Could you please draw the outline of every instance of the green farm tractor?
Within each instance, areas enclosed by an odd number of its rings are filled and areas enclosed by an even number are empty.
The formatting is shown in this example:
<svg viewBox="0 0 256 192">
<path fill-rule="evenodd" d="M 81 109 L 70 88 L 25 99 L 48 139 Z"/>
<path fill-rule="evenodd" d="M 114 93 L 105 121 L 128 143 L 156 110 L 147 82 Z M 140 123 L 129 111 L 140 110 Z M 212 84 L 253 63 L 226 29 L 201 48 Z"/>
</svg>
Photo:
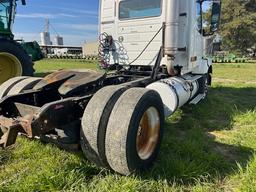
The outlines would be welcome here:
<svg viewBox="0 0 256 192">
<path fill-rule="evenodd" d="M 238 57 L 237 55 L 224 51 L 219 51 L 221 52 L 217 52 L 217 53 L 212 59 L 214 63 L 246 63 L 250 60 L 248 58 L 243 56 L 244 57 Z"/>
<path fill-rule="evenodd" d="M 29 55 L 31 57 L 32 61 L 36 61 L 40 60 L 44 58 L 44 56 L 40 48 L 40 46 L 37 41 L 33 41 L 29 42 L 21 41 L 20 43 L 21 45 L 26 51 Z"/>
<path fill-rule="evenodd" d="M 16 10 L 17 5 L 16 0 L 0 0 L 0 84 L 13 77 L 22 76 L 32 76 L 34 71 L 33 67 L 33 63 L 30 57 L 21 45 L 14 40 L 14 36 L 12 32 L 12 28 L 14 21 Z M 26 5 L 25 0 L 21 0 L 22 4 Z"/>
</svg>

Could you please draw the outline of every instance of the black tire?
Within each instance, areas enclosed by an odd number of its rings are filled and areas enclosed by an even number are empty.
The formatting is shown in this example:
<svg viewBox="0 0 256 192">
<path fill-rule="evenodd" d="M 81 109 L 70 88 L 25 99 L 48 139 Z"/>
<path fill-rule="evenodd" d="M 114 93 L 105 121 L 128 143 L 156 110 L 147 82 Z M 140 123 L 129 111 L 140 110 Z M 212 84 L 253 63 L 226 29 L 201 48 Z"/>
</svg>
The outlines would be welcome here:
<svg viewBox="0 0 256 192">
<path fill-rule="evenodd" d="M 20 62 L 22 66 L 22 75 L 25 76 L 33 76 L 34 71 L 33 66 L 34 65 L 30 57 L 27 53 L 22 47 L 20 44 L 12 40 L 4 39 L 0 39 L 0 52 L 4 52 L 9 53 L 15 56 Z"/>
<path fill-rule="evenodd" d="M 114 107 L 110 116 L 109 121 L 107 128 L 105 145 L 106 147 L 106 156 L 109 164 L 112 169 L 117 172 L 123 175 L 128 175 L 135 171 L 139 171 L 148 168 L 152 165 L 156 158 L 158 154 L 163 133 L 164 119 L 164 113 L 163 104 L 160 96 L 157 92 L 143 88 L 133 88 L 128 90 L 119 98 Z M 158 134 L 151 152 L 145 156 L 140 155 L 138 150 L 137 139 L 143 131 L 144 127 L 141 123 L 142 118 L 147 111 L 153 109 L 157 112 L 158 116 L 156 116 L 159 122 L 158 126 L 157 133 Z M 145 140 L 145 144 L 149 141 Z"/>
<path fill-rule="evenodd" d="M 16 84 L 9 90 L 7 94 L 8 96 L 13 95 L 15 95 L 23 92 L 30 89 L 34 89 L 33 88 L 41 79 L 42 81 L 42 78 L 30 77 L 26 79 L 24 79 Z"/>
<path fill-rule="evenodd" d="M 209 96 L 208 95 L 209 90 L 212 84 L 212 79 L 213 71 L 212 67 L 211 67 L 206 75 L 205 90 L 205 97 Z"/>
<path fill-rule="evenodd" d="M 205 74 L 198 80 L 199 86 L 198 94 L 205 94 L 205 98 L 207 96 L 209 88 L 211 85 L 211 75 L 212 74 L 209 73 Z"/>
<path fill-rule="evenodd" d="M 88 160 L 100 166 L 109 168 L 105 153 L 105 141 L 106 129 L 108 122 L 109 117 L 112 110 L 117 100 L 125 90 L 125 87 L 115 86 L 109 86 L 103 88 L 96 93 L 90 101 L 87 106 L 84 112 L 82 119 L 82 126 L 80 136 L 81 134 L 81 147 L 84 154 Z"/>
<path fill-rule="evenodd" d="M 0 84 L 0 99 L 1 99 L 6 96 L 12 87 L 15 86 L 15 85 L 23 80 L 29 78 L 27 77 L 24 76 L 20 77 L 15 77 L 11 79 L 10 79 L 2 84 L 1 86 Z"/>
</svg>

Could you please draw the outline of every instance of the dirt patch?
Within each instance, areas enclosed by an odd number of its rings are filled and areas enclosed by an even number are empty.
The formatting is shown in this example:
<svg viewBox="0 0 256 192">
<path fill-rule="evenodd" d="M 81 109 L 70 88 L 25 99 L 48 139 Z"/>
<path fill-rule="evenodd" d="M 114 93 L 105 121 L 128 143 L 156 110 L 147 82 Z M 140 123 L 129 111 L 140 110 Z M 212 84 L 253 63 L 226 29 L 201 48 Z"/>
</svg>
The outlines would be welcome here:
<svg viewBox="0 0 256 192">
<path fill-rule="evenodd" d="M 228 161 L 233 161 L 233 162 L 237 160 L 238 159 L 238 155 L 236 150 L 231 146 L 225 144 L 214 142 L 212 146 L 213 150 L 222 156 L 226 159 L 230 160 Z M 209 132 L 205 134 L 208 135 L 206 136 L 214 140 L 219 139 L 226 139 L 230 138 L 225 134 L 220 133 L 222 132 Z"/>
<path fill-rule="evenodd" d="M 217 78 L 213 78 L 213 82 L 218 83 L 239 83 L 252 84 L 256 84 L 256 81 L 252 80 L 248 81 L 244 81 L 232 79 Z"/>
<path fill-rule="evenodd" d="M 209 132 L 208 131 L 207 136 L 213 139 L 217 139 L 215 138 L 222 139 L 227 139 L 231 138 L 227 135 L 220 132 L 213 131 L 215 132 Z"/>
<path fill-rule="evenodd" d="M 221 154 L 222 156 L 230 161 L 234 162 L 238 161 L 239 158 L 240 160 L 238 152 L 235 150 L 230 146 L 218 143 L 215 143 L 214 145 L 214 149 L 216 152 Z"/>
</svg>

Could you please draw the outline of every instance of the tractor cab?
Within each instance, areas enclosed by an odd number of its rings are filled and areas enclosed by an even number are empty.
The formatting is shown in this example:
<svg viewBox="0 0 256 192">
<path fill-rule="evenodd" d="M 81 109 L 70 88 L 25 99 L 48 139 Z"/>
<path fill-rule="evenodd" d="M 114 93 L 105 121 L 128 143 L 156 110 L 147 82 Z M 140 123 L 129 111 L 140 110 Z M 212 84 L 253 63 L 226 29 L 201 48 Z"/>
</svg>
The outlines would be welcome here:
<svg viewBox="0 0 256 192">
<path fill-rule="evenodd" d="M 13 36 L 12 33 L 12 27 L 14 19 L 15 12 L 16 6 L 16 1 L 14 0 L 0 0 L 0 34 L 4 36 Z"/>
<path fill-rule="evenodd" d="M 0 57 L 0 84 L 4 83 L 7 80 L 11 78 L 23 75 L 25 76 L 29 76 L 33 75 L 33 64 L 31 59 L 27 52 L 26 52 L 21 45 L 14 40 L 14 36 L 12 32 L 12 29 L 15 17 L 16 12 L 17 0 L 0 0 Z M 24 6 L 26 4 L 25 0 L 20 0 Z"/>
<path fill-rule="evenodd" d="M 16 11 L 16 5 L 17 7 L 16 1 L 18 0 L 0 0 L 0 36 L 1 36 L 13 39 L 12 28 L 14 21 L 14 19 Z M 22 4 L 25 5 L 25 1 L 22 1 Z"/>
</svg>

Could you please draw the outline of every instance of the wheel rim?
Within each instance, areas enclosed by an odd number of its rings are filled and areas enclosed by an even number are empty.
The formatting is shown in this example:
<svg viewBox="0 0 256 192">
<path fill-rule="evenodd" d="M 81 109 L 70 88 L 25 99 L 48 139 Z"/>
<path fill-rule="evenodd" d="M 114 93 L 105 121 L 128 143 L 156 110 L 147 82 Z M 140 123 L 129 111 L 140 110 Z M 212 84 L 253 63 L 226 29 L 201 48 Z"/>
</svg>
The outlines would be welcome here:
<svg viewBox="0 0 256 192">
<path fill-rule="evenodd" d="M 17 57 L 9 53 L 2 52 L 4 53 L 0 53 L 0 84 L 13 77 L 20 76 L 22 75 L 22 66 L 20 62 Z"/>
<path fill-rule="evenodd" d="M 139 130 L 138 128 L 136 143 L 137 152 L 139 156 L 142 160 L 145 160 L 149 158 L 154 152 L 156 148 L 159 139 L 160 131 L 160 117 L 159 113 L 156 108 L 152 107 L 149 107 L 143 115 L 140 121 Z"/>
</svg>

